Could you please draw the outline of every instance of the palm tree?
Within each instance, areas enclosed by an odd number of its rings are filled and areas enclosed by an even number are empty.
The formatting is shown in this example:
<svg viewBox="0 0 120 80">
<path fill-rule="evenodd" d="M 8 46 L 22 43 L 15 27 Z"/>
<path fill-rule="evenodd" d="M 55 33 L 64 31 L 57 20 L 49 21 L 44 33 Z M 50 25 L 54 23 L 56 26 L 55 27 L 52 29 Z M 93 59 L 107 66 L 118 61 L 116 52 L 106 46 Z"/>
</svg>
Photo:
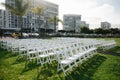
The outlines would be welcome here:
<svg viewBox="0 0 120 80">
<path fill-rule="evenodd" d="M 56 27 L 58 22 L 61 22 L 63 26 L 63 21 L 61 20 L 56 16 L 53 17 L 48 20 L 50 22 L 48 23 L 53 22 L 54 24 L 54 28 L 56 33 Z"/>
<path fill-rule="evenodd" d="M 43 14 L 43 13 L 45 9 L 46 8 L 42 6 L 38 6 L 34 8 L 33 7 L 32 12 L 33 12 L 37 14 L 38 15 L 38 19 L 39 23 L 38 21 L 39 25 L 39 30 L 41 25 L 40 22 L 41 15 Z"/>
<path fill-rule="evenodd" d="M 23 23 L 22 17 L 27 14 L 27 11 L 29 7 L 29 2 L 26 3 L 22 0 L 15 0 L 15 2 L 14 6 L 10 5 L 6 3 L 2 3 L 2 5 L 3 5 L 13 14 L 17 16 L 18 16 L 19 20 L 19 26 L 21 29 L 21 38 L 22 36 L 22 30 L 23 28 L 22 23 L 23 25 L 22 21 Z"/>
</svg>

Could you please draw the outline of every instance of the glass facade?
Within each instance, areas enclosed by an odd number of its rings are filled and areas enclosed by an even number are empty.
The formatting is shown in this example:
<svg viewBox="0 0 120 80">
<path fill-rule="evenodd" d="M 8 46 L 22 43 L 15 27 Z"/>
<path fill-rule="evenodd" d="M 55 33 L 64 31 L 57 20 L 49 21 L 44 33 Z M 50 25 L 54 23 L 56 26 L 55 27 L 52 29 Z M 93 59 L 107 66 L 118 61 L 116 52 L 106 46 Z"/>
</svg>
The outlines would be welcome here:
<svg viewBox="0 0 120 80">
<path fill-rule="evenodd" d="M 36 29 L 34 30 L 38 30 L 38 28 L 44 28 L 51 29 L 55 30 L 54 29 L 53 23 L 49 23 L 47 22 L 49 18 L 51 18 L 55 16 L 58 16 L 58 5 L 52 3 L 42 0 L 24 0 L 25 2 L 30 1 L 30 3 L 32 3 L 30 7 L 31 10 L 31 8 L 35 8 L 35 7 L 40 5 L 45 7 L 45 9 L 43 13 L 44 14 L 42 14 L 40 19 L 42 20 L 38 21 L 38 15 L 35 13 L 28 11 L 26 16 L 23 16 L 23 25 L 22 23 L 23 28 L 30 28 L 32 27 Z M 6 20 L 5 18 L 6 23 L 5 24 L 6 28 L 20 28 L 19 25 L 19 18 L 16 16 L 10 13 L 8 9 L 6 7 L 6 16 L 5 14 Z M 14 6 L 14 0 L 5 0 L 6 3 L 11 5 Z M 38 25 L 41 24 L 40 26 Z"/>
</svg>

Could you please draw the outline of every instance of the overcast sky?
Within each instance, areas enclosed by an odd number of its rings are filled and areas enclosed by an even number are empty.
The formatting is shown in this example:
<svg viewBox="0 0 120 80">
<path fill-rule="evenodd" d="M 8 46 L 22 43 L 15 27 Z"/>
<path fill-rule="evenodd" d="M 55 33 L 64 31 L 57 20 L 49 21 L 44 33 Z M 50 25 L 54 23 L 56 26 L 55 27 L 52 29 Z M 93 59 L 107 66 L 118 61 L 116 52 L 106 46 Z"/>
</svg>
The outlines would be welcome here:
<svg viewBox="0 0 120 80">
<path fill-rule="evenodd" d="M 98 27 L 93 27 L 93 25 L 98 25 L 99 28 L 99 26 L 101 21 L 107 21 L 111 23 L 112 24 L 120 24 L 120 0 L 45 0 L 51 2 L 52 2 L 59 5 L 59 16 L 62 20 L 64 14 L 77 14 L 82 15 L 82 20 L 86 21 L 88 21 L 86 22 L 90 24 L 90 28 L 96 28 Z M 0 2 L 4 1 L 5 0 L 0 0 Z M 0 8 L 2 8 L 1 5 Z"/>
</svg>

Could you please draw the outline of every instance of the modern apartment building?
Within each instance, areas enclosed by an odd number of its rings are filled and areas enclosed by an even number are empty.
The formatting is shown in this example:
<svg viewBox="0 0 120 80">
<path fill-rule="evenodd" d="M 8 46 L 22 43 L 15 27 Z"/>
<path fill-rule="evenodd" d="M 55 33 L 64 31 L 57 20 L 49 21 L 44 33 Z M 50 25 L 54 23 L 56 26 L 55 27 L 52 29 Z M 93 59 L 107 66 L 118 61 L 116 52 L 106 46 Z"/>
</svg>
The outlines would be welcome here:
<svg viewBox="0 0 120 80">
<path fill-rule="evenodd" d="M 86 23 L 86 21 L 81 21 L 81 15 L 75 15 L 67 14 L 63 16 L 64 20 L 63 18 L 64 22 L 64 28 L 62 28 L 66 31 L 73 31 L 78 33 L 82 30 L 79 28 L 84 27 L 88 27 L 89 29 L 89 24 Z"/>
<path fill-rule="evenodd" d="M 54 17 L 54 16 L 58 16 L 58 5 L 54 4 L 53 3 L 42 0 L 24 0 L 25 2 L 30 1 L 30 5 L 31 3 L 30 9 L 33 8 L 37 7 L 35 6 L 40 6 L 40 5 L 44 7 L 45 7 L 45 9 L 42 15 L 41 14 L 41 19 L 42 20 L 38 21 L 38 16 L 37 14 L 30 11 L 28 12 L 26 16 L 23 16 L 23 28 L 34 28 L 34 30 L 38 30 L 38 28 L 49 29 L 53 29 L 54 31 L 54 27 L 52 22 L 50 23 L 48 23 L 48 19 Z M 3 28 L 10 29 L 16 29 L 20 30 L 19 24 L 19 20 L 18 17 L 13 14 L 10 13 L 6 7 L 6 13 L 5 18 L 6 16 L 5 22 L 6 20 L 5 27 Z M 6 3 L 10 5 L 14 6 L 15 2 L 14 4 L 14 0 L 5 0 Z M 39 27 L 39 23 L 38 23 L 39 21 L 41 25 Z"/>
<path fill-rule="evenodd" d="M 110 23 L 106 21 L 107 22 L 101 22 L 101 28 L 104 29 L 110 29 L 111 28 L 111 24 Z"/>
<path fill-rule="evenodd" d="M 0 9 L 0 28 L 1 30 L 4 26 L 5 28 L 5 10 Z"/>
<path fill-rule="evenodd" d="M 81 15 L 75 15 L 71 14 L 67 14 L 63 16 L 64 24 L 64 28 L 63 29 L 67 31 L 71 31 L 78 32 L 80 31 L 80 25 L 81 19 Z"/>
</svg>

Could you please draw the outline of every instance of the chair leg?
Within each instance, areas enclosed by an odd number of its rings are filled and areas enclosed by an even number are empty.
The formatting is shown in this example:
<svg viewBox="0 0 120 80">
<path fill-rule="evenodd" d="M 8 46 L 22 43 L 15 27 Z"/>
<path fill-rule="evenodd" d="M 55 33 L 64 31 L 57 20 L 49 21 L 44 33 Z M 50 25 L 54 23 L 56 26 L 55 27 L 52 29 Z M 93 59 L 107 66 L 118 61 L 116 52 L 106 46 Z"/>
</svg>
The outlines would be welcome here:
<svg viewBox="0 0 120 80">
<path fill-rule="evenodd" d="M 63 66 L 64 65 L 61 65 L 61 69 L 62 69 L 65 76 L 66 76 L 66 72 Z"/>
</svg>

